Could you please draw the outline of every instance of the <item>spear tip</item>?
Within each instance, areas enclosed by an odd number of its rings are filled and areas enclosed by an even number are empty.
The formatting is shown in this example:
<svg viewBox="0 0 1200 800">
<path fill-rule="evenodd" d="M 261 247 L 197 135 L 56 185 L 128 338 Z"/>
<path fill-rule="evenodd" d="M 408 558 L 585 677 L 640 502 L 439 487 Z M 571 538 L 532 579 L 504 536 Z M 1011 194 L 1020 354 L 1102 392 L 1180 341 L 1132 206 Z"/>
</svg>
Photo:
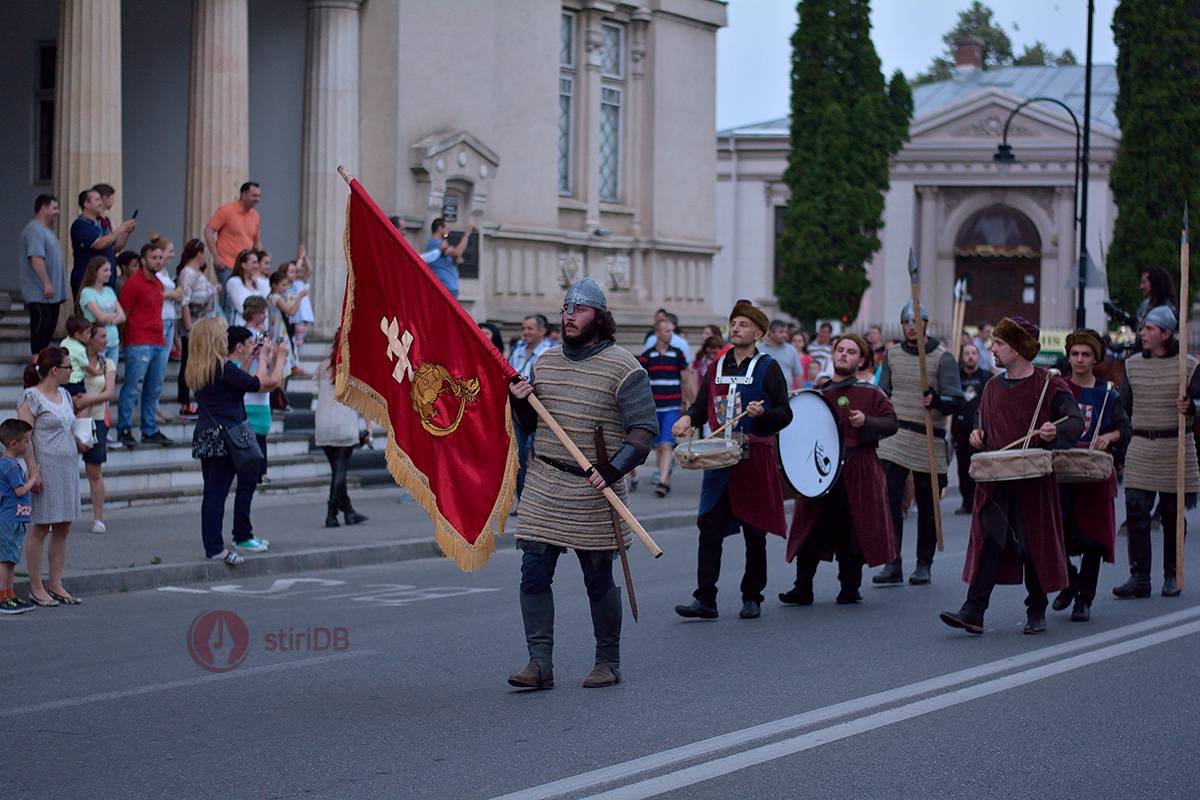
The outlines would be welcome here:
<svg viewBox="0 0 1200 800">
<path fill-rule="evenodd" d="M 908 270 L 910 275 L 915 280 L 918 273 L 918 261 L 912 248 L 910 247 L 908 259 Z"/>
</svg>

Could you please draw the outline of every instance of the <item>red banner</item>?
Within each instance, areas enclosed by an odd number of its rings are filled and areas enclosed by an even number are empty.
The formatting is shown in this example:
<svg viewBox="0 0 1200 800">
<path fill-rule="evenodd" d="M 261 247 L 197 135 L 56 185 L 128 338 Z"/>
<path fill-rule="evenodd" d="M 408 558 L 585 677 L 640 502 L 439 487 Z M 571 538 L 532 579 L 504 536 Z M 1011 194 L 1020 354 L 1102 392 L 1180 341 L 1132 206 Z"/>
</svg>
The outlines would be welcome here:
<svg viewBox="0 0 1200 800">
<path fill-rule="evenodd" d="M 336 381 L 336 398 L 387 429 L 386 460 L 392 476 L 433 517 L 439 548 L 463 570 L 479 569 L 495 549 L 494 534 L 501 534 L 514 498 L 517 460 L 507 386 L 515 371 L 389 221 L 356 179 L 350 182 L 345 240 L 348 274 L 341 326 Z"/>
</svg>

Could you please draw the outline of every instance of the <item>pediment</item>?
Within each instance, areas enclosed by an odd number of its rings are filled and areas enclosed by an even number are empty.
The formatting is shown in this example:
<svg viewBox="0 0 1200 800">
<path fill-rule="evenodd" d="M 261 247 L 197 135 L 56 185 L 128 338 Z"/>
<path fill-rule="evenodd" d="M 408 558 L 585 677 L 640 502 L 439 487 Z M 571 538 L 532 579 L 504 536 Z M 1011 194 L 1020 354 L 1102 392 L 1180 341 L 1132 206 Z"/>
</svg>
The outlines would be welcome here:
<svg viewBox="0 0 1200 800">
<path fill-rule="evenodd" d="M 412 145 L 409 150 L 410 168 L 419 173 L 443 172 L 448 169 L 451 173 L 480 167 L 479 177 L 485 177 L 499 166 L 499 155 L 467 130 L 460 130 L 455 132 L 433 134 Z"/>
<path fill-rule="evenodd" d="M 914 143 L 947 145 L 959 142 L 971 146 L 977 146 L 979 139 L 997 143 L 1002 137 L 1005 123 L 1011 113 L 1023 100 L 998 89 L 986 88 L 976 93 L 914 120 L 910 127 L 910 140 Z M 1010 121 L 1008 135 L 1010 140 L 1040 140 L 1047 143 L 1060 142 L 1073 147 L 1076 133 L 1075 126 L 1067 112 L 1053 103 L 1034 103 L 1026 106 Z M 1116 144 L 1118 138 L 1115 132 L 1093 123 L 1092 129 L 1093 145 Z"/>
</svg>

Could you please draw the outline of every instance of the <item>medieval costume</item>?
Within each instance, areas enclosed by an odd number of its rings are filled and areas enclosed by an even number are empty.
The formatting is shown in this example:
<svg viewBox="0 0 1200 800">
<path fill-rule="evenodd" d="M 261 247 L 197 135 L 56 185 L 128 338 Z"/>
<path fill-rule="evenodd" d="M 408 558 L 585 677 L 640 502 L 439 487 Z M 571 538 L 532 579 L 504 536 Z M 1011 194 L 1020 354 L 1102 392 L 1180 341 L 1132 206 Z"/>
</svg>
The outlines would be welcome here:
<svg viewBox="0 0 1200 800">
<path fill-rule="evenodd" d="M 762 403 L 763 411 L 759 416 L 746 416 L 731 426 L 736 435 L 745 436 L 748 456 L 732 467 L 704 470 L 697 522 L 699 530 L 697 580 L 693 604 L 674 608 L 681 617 L 709 619 L 717 618 L 716 596 L 724 538 L 741 529 L 745 540 L 746 564 L 741 586 L 743 605 L 741 618 L 758 618 L 767 580 L 765 533 L 785 536 L 786 524 L 776 450 L 776 434 L 793 420 L 788 398 L 788 387 L 780 366 L 768 355 L 756 352 L 738 361 L 738 341 L 711 368 L 687 414 L 693 426 L 707 424 L 714 430 L 756 402 Z M 736 304 L 729 318 L 744 317 L 765 334 L 769 326 L 765 314 L 745 299 Z"/>
<path fill-rule="evenodd" d="M 1053 602 L 1054 610 L 1063 610 L 1074 601 L 1071 620 L 1087 622 L 1095 596 L 1101 560 L 1113 564 L 1116 544 L 1115 499 L 1118 491 L 1115 468 L 1103 482 L 1060 483 L 1059 488 L 1062 511 L 1065 551 L 1068 557 L 1069 584 Z M 1071 380 L 1068 385 L 1083 416 L 1086 429 L 1075 447 L 1089 448 L 1097 437 L 1118 433 L 1117 438 L 1106 448 L 1111 451 L 1128 443 L 1131 433 L 1129 419 L 1118 401 L 1118 392 L 1101 383 L 1091 387 L 1080 386 Z M 1105 357 L 1103 343 L 1098 333 L 1083 328 L 1067 336 L 1066 349 L 1069 356 L 1075 346 L 1086 346 L 1092 350 L 1097 364 Z M 1081 556 L 1079 569 L 1071 562 L 1070 556 Z"/>
<path fill-rule="evenodd" d="M 863 564 L 875 566 L 892 562 L 896 557 L 896 541 L 892 529 L 883 468 L 876 453 L 880 440 L 896 433 L 898 427 L 896 413 L 886 395 L 873 384 L 858 381 L 855 375 L 837 377 L 819 389 L 834 410 L 842 438 L 843 454 L 841 473 L 835 485 L 826 496 L 815 499 L 800 497 L 796 500 L 787 546 L 787 560 L 796 559 L 797 571 L 795 588 L 779 595 L 780 602 L 791 605 L 808 605 L 813 603 L 813 578 L 820 560 L 831 561 L 836 553 L 841 589 L 836 601 L 839 605 L 859 603 Z M 855 338 L 868 365 L 871 351 L 858 335 L 848 334 L 845 338 Z M 866 416 L 859 428 L 851 424 L 850 415 L 855 410 Z"/>
<path fill-rule="evenodd" d="M 969 467 L 972 451 L 969 441 L 970 433 L 975 427 L 984 386 L 994 375 L 991 371 L 976 365 L 975 369 L 969 372 L 961 365 L 959 371 L 961 388 L 963 392 L 963 403 L 955 414 L 951 424 L 951 435 L 954 445 L 954 455 L 961 499 L 961 504 L 955 514 L 970 514 L 973 508 L 975 481 L 969 476 Z"/>
<path fill-rule="evenodd" d="M 1045 631 L 1046 592 L 1062 590 L 1069 583 L 1062 543 L 1061 507 L 1053 473 L 1034 478 L 978 483 L 963 578 L 969 585 L 967 599 L 958 612 L 942 612 L 941 619 L 947 624 L 977 634 L 983 633 L 983 619 L 995 584 L 1020 584 L 1023 576 L 1028 593 L 1026 634 Z M 1021 317 L 1003 319 L 994 329 L 993 338 L 1007 344 L 1025 363 L 1005 363 L 1008 372 L 987 382 L 981 402 L 979 423 L 986 449 L 996 449 L 1023 438 L 1031 426 L 1035 432 L 1029 447 L 1071 448 L 1083 433 L 1084 422 L 1068 383 L 1044 369 L 1027 364 L 1039 353 L 1038 328 Z M 1046 443 L 1035 433 L 1041 425 L 1055 420 L 1056 439 Z M 1031 370 L 1027 376 L 1015 379 L 1010 375 L 1025 373 L 1018 366 Z M 1038 407 L 1044 389 L 1044 402 Z"/>
<path fill-rule="evenodd" d="M 612 565 L 616 550 L 615 532 L 608 503 L 550 430 L 537 424 L 538 418 L 527 400 L 512 400 L 517 422 L 526 432 L 533 432 L 536 457 L 530 461 L 518 516 L 517 546 L 522 552 L 520 599 L 530 661 L 525 669 L 509 677 L 509 684 L 522 688 L 553 688 L 554 600 L 551 586 L 558 559 L 566 549 L 573 549 L 578 557 L 591 607 L 596 646 L 596 665 L 583 684 L 588 687 L 612 685 L 620 680 L 621 591 L 613 582 Z M 633 355 L 615 345 L 610 337 L 601 335 L 584 344 L 573 344 L 565 337 L 563 346 L 545 351 L 534 366 L 530 382 L 537 397 L 623 501 L 627 495 L 622 477 L 644 461 L 658 428 L 648 377 Z M 577 305 L 596 309 L 597 320 L 608 319 L 604 293 L 595 281 L 587 277 L 571 286 L 564 302 L 564 316 L 575 314 Z M 594 433 L 600 425 L 610 461 L 597 463 Z M 622 522 L 623 546 L 628 546 L 631 532 Z"/>
<path fill-rule="evenodd" d="M 916 585 L 929 584 L 936 543 L 936 532 L 925 426 L 925 407 L 920 386 L 919 355 L 914 340 L 890 345 L 882 368 L 879 386 L 890 398 L 899 420 L 899 432 L 881 442 L 878 452 L 885 471 L 897 557 L 872 579 L 875 584 L 900 584 L 903 580 L 901 553 L 903 532 L 904 486 L 911 473 L 918 512 L 916 557 L 917 566 L 909 582 Z M 935 445 L 936 467 L 939 490 L 945 487 L 948 464 L 947 419 L 957 412 L 963 399 L 958 366 L 951 354 L 937 339 L 926 337 L 925 348 Z M 910 301 L 901 311 L 901 324 L 914 325 L 916 317 Z M 927 310 L 922 306 L 919 311 L 923 320 L 928 320 Z"/>
<path fill-rule="evenodd" d="M 1162 596 L 1177 596 L 1175 539 L 1176 533 L 1178 414 L 1176 403 L 1179 396 L 1178 341 L 1170 335 L 1164 356 L 1155 358 L 1148 349 L 1125 360 L 1126 379 L 1120 390 L 1120 404 L 1131 418 L 1132 436 L 1126 455 L 1124 474 L 1128 550 L 1130 577 L 1126 583 L 1112 590 L 1117 597 L 1147 597 L 1151 594 L 1150 573 L 1152 550 L 1150 535 L 1151 515 L 1157 495 L 1164 540 Z M 1185 504 L 1191 508 L 1200 483 L 1194 440 L 1188 435 L 1185 439 Z M 1157 306 L 1146 313 L 1144 324 L 1170 334 L 1175 334 L 1178 321 L 1168 306 Z M 1193 401 L 1200 397 L 1200 371 L 1196 370 L 1197 360 L 1189 355 L 1187 397 Z M 1194 401 L 1188 412 L 1194 413 Z"/>
</svg>

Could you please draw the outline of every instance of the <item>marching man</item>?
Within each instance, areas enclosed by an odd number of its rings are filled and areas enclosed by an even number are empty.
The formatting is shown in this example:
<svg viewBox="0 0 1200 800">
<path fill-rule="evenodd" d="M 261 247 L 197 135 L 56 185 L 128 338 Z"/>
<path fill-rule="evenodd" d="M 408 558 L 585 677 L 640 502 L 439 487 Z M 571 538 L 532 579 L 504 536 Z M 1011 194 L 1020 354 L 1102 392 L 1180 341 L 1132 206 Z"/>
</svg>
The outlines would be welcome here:
<svg viewBox="0 0 1200 800">
<path fill-rule="evenodd" d="M 517 546 L 522 552 L 520 599 L 529 656 L 528 666 L 507 678 L 511 686 L 527 689 L 553 689 L 554 598 L 551 586 L 559 556 L 573 548 L 580 563 L 590 605 L 596 645 L 595 666 L 583 682 L 585 688 L 608 687 L 620 682 L 621 591 L 611 576 L 617 541 L 609 507 L 600 490 L 610 486 L 624 502 L 627 496 L 623 476 L 645 460 L 658 429 L 648 375 L 631 353 L 614 345 L 616 326 L 601 288 L 590 276 L 574 283 L 567 292 L 562 309 L 563 346 L 546 350 L 533 366 L 530 379 L 511 384 L 512 406 L 519 427 L 534 434 L 534 458 L 530 461 L 518 514 Z M 578 468 L 561 442 L 542 425 L 527 398 L 533 392 L 595 466 L 586 474 Z M 609 460 L 602 463 L 596 459 L 595 426 L 601 425 Z M 622 545 L 628 546 L 630 530 L 622 523 Z"/>
<path fill-rule="evenodd" d="M 759 352 L 756 347 L 770 326 L 766 314 L 747 300 L 739 300 L 730 314 L 730 350 L 710 368 L 693 405 L 673 426 L 673 436 L 681 438 L 707 421 L 713 430 L 745 411 L 747 415 L 733 425 L 735 431 L 745 434 L 749 441 L 749 456 L 734 466 L 704 471 L 698 517 L 699 530 L 697 584 L 692 604 L 675 606 L 676 613 L 684 618 L 717 619 L 716 596 L 724 538 L 740 528 L 745 538 L 746 564 L 741 586 L 743 605 L 739 615 L 743 619 L 759 618 L 767 579 L 766 532 L 785 536 L 786 524 L 774 436 L 792 421 L 786 380 L 780 367 L 770 356 Z"/>
<path fill-rule="evenodd" d="M 1053 601 L 1053 610 L 1062 611 L 1074 601 L 1071 621 L 1087 621 L 1090 617 L 1090 607 L 1095 597 L 1101 560 L 1113 563 L 1116 540 L 1115 503 L 1117 484 L 1115 467 L 1106 480 L 1098 482 L 1061 483 L 1059 487 L 1063 513 L 1064 540 L 1070 583 Z M 1088 329 L 1078 329 L 1067 337 L 1066 344 L 1071 371 L 1069 387 L 1083 415 L 1086 430 L 1076 446 L 1086 448 L 1094 443 L 1096 450 L 1111 451 L 1127 445 L 1131 432 L 1129 420 L 1118 401 L 1117 392 L 1104 384 L 1098 384 L 1093 370 L 1104 358 L 1103 342 L 1098 332 Z M 1069 557 L 1082 556 L 1077 570 Z"/>
<path fill-rule="evenodd" d="M 897 549 L 891 526 L 884 470 L 875 451 L 881 438 L 894 435 L 898 427 L 896 413 L 886 395 L 875 385 L 857 380 L 857 373 L 872 364 L 872 353 L 864 339 L 850 332 L 836 339 L 833 349 L 834 379 L 819 390 L 833 404 L 844 446 L 843 466 L 838 482 L 826 496 L 818 499 L 797 498 L 788 540 L 787 558 L 796 559 L 797 575 L 794 588 L 778 597 L 786 605 L 809 605 L 813 603 L 813 579 L 820 560 L 831 561 L 836 553 L 841 589 L 835 601 L 840 605 L 861 602 L 862 565 L 874 566 L 894 561 Z"/>
<path fill-rule="evenodd" d="M 1146 313 L 1140 335 L 1144 352 L 1125 360 L 1126 378 L 1120 393 L 1121 404 L 1131 419 L 1132 437 L 1126 458 L 1124 477 L 1130 577 L 1125 583 L 1113 589 L 1113 595 L 1124 598 L 1145 598 L 1151 595 L 1150 573 L 1152 550 L 1150 535 L 1151 514 L 1157 494 L 1161 511 L 1164 540 L 1162 596 L 1177 597 L 1175 531 L 1177 493 L 1176 450 L 1178 441 L 1177 414 L 1194 414 L 1194 400 L 1200 396 L 1200 372 L 1196 371 L 1197 360 L 1189 355 L 1187 400 L 1179 396 L 1178 363 L 1179 343 L 1175 336 L 1178 323 L 1174 312 L 1169 306 L 1156 306 Z M 1188 435 L 1185 442 L 1185 502 L 1190 506 L 1200 485 L 1200 477 L 1193 438 Z"/>
<path fill-rule="evenodd" d="M 992 591 L 997 583 L 1020 584 L 1023 574 L 1027 590 L 1025 634 L 1044 633 L 1048 591 L 1057 591 L 1069 585 L 1062 543 L 1061 509 L 1054 475 L 1050 473 L 1036 478 L 977 483 L 969 546 L 962 579 L 969 584 L 967 599 L 958 612 L 942 612 L 940 617 L 947 625 L 980 635 Z M 1031 363 L 1040 349 L 1038 327 L 1022 317 L 1003 318 L 993 331 L 993 355 L 1006 372 L 985 384 L 980 406 L 979 425 L 971 436 L 971 445 L 978 450 L 998 450 L 1014 442 L 1023 442 L 1033 420 L 1034 437 L 1031 446 L 1070 448 L 1083 433 L 1084 423 L 1069 386 L 1062 379 Z"/>
</svg>

